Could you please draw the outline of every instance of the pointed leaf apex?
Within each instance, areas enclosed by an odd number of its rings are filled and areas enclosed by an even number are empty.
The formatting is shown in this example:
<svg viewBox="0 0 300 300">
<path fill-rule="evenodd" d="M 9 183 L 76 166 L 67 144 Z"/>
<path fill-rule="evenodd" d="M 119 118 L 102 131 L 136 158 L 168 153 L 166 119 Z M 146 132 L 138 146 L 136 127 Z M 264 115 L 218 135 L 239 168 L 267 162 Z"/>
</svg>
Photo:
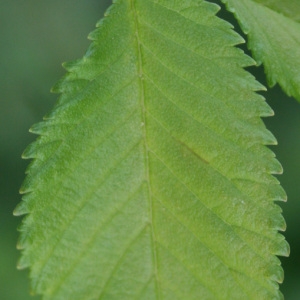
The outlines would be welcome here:
<svg viewBox="0 0 300 300">
<path fill-rule="evenodd" d="M 29 213 L 27 205 L 25 201 L 21 201 L 23 202 L 20 202 L 14 210 L 13 213 L 14 216 L 19 216 L 24 215 Z"/>
</svg>

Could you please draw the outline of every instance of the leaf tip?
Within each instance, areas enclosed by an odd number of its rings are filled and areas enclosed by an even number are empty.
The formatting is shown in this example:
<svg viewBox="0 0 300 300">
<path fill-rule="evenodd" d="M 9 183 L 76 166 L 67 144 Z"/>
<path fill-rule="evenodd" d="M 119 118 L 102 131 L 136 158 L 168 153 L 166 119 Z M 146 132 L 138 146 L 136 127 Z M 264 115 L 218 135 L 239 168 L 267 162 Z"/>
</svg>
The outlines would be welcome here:
<svg viewBox="0 0 300 300">
<path fill-rule="evenodd" d="M 274 254 L 278 256 L 287 257 L 291 256 L 290 255 L 290 246 L 288 242 L 284 239 L 283 238 L 279 245 L 278 246 Z"/>
<path fill-rule="evenodd" d="M 35 157 L 34 152 L 35 154 L 35 143 L 32 143 L 28 145 L 21 155 L 21 158 L 24 159 L 30 159 Z"/>
<path fill-rule="evenodd" d="M 25 262 L 23 258 L 25 256 L 22 256 L 18 262 L 16 268 L 19 270 L 23 270 L 29 267 L 30 265 L 26 262 Z"/>
<path fill-rule="evenodd" d="M 28 179 L 28 175 L 23 182 L 23 183 L 20 188 L 19 190 L 19 194 L 24 195 L 22 194 L 26 194 L 33 191 L 31 190 L 33 189 L 31 189 L 29 184 L 28 184 L 26 179 Z"/>
<path fill-rule="evenodd" d="M 16 216 L 21 216 L 29 213 L 29 211 L 28 211 L 26 203 L 25 203 L 23 199 L 16 207 L 13 211 L 13 215 Z"/>
<path fill-rule="evenodd" d="M 279 175 L 283 174 L 283 168 L 281 163 L 276 159 L 274 159 L 274 161 L 270 170 L 269 171 L 270 174 L 274 174 Z"/>
<path fill-rule="evenodd" d="M 284 279 L 284 272 L 281 266 L 277 266 L 273 268 L 273 273 L 270 277 L 270 279 L 277 282 L 278 283 L 282 283 Z"/>
</svg>

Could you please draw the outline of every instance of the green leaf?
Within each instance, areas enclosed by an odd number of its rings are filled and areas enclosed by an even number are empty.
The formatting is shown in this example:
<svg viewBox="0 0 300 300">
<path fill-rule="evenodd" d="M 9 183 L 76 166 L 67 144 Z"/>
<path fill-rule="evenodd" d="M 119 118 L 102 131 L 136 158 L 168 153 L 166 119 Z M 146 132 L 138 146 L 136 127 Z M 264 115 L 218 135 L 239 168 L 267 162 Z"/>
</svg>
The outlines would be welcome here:
<svg viewBox="0 0 300 300">
<path fill-rule="evenodd" d="M 271 9 L 276 11 L 281 14 L 283 14 L 289 18 L 294 19 L 294 20 L 299 22 L 300 20 L 300 4 L 299 0 L 253 0 L 256 2 L 266 6 Z"/>
<path fill-rule="evenodd" d="M 263 63 L 265 68 L 269 85 L 272 87 L 278 82 L 283 89 L 289 96 L 293 96 L 300 101 L 300 24 L 297 22 L 300 18 L 300 3 L 295 1 L 239 0 L 221 0 L 226 4 L 229 11 L 233 12 L 239 22 L 244 33 L 248 35 L 248 48 L 252 51 L 254 59 L 260 64 Z"/>
<path fill-rule="evenodd" d="M 288 255 L 289 249 L 284 239 L 277 231 L 285 229 L 285 222 L 274 200 L 286 200 L 286 194 L 271 173 L 281 173 L 282 169 L 274 155 L 265 145 L 275 144 L 276 140 L 265 127 L 260 117 L 274 114 L 262 97 L 254 91 L 265 89 L 243 68 L 255 63 L 235 46 L 244 40 L 231 29 L 231 25 L 215 16 L 220 7 L 205 1 L 133 0 L 118 0 L 113 4 L 90 37 L 93 41 L 83 59 L 65 65 L 68 73 L 53 89 L 61 94 L 58 104 L 42 123 L 36 125 L 30 130 L 41 136 L 24 151 L 24 158 L 34 158 L 27 172 L 27 177 L 20 191 L 25 194 L 14 214 L 28 214 L 23 221 L 19 246 L 23 250 L 19 268 L 30 267 L 33 291 L 43 295 L 45 299 L 273 299 L 282 299 L 277 282 L 283 281 L 283 272 L 277 255 Z"/>
</svg>

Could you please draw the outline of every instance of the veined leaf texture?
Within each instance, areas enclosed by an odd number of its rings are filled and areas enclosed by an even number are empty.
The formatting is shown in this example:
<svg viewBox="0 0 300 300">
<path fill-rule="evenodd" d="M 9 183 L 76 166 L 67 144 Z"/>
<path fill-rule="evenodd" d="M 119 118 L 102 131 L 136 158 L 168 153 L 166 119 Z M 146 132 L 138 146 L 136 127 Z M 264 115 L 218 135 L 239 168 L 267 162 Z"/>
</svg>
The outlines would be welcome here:
<svg viewBox="0 0 300 300">
<path fill-rule="evenodd" d="M 33 292 L 43 295 L 43 299 L 123 299 L 283 299 L 277 284 L 283 280 L 283 272 L 277 255 L 288 255 L 289 247 L 278 231 L 286 229 L 280 208 L 273 202 L 287 199 L 285 193 L 273 175 L 283 172 L 281 166 L 266 145 L 276 144 L 275 138 L 265 127 L 260 118 L 274 114 L 263 97 L 255 92 L 265 88 L 242 68 L 256 63 L 235 46 L 245 41 L 232 28 L 230 24 L 216 17 L 219 7 L 206 1 L 184 0 L 117 0 L 110 8 L 89 37 L 93 41 L 84 58 L 64 65 L 68 73 L 53 89 L 61 94 L 55 109 L 40 123 L 32 127 L 31 131 L 41 136 L 24 151 L 24 158 L 33 158 L 21 191 L 24 195 L 14 214 L 27 214 L 22 225 L 19 246 L 23 250 L 19 268 L 30 267 Z"/>
</svg>

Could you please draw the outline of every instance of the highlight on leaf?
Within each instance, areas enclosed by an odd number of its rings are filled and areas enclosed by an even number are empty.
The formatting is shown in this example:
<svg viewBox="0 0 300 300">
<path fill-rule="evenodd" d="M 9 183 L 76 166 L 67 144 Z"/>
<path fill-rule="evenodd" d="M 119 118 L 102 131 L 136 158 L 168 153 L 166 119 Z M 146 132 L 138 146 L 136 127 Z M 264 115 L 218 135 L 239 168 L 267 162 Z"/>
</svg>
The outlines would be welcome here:
<svg viewBox="0 0 300 300">
<path fill-rule="evenodd" d="M 286 230 L 280 207 L 273 201 L 286 201 L 286 194 L 273 174 L 280 174 L 283 169 L 267 145 L 276 144 L 276 139 L 264 126 L 261 117 L 272 116 L 273 112 L 263 97 L 256 92 L 266 89 L 244 68 L 256 63 L 235 46 L 244 42 L 229 23 L 215 16 L 220 7 L 207 1 L 131 0 L 116 0 L 89 38 L 93 41 L 83 59 L 64 65 L 68 72 L 53 90 L 61 94 L 56 108 L 30 131 L 39 135 L 38 139 L 25 150 L 23 157 L 33 159 L 22 187 L 23 201 L 15 210 L 16 215 L 27 214 L 23 221 L 19 246 L 23 250 L 19 268 L 29 267 L 33 293 L 42 294 L 45 299 L 283 299 L 277 284 L 283 281 L 283 271 L 276 255 L 288 255 L 290 248 L 278 230 Z"/>
</svg>

